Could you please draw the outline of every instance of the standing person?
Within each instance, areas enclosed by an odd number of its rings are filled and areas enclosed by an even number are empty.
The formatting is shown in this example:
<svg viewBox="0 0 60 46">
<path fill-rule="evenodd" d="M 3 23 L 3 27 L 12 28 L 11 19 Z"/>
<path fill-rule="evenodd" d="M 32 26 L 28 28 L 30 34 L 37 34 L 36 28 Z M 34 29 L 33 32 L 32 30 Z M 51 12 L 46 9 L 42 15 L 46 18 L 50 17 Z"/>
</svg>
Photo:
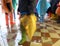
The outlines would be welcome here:
<svg viewBox="0 0 60 46">
<path fill-rule="evenodd" d="M 5 15 L 2 10 L 2 0 L 0 0 L 0 11 L 1 9 L 0 14 L 0 46 L 8 46 L 7 39 L 7 33 L 8 35 L 6 24 Z"/>
<path fill-rule="evenodd" d="M 57 3 L 57 8 L 55 12 L 57 15 L 58 16 L 57 23 L 60 23 L 60 0 L 58 4 Z"/>
<path fill-rule="evenodd" d="M 13 12 L 12 5 L 12 0 L 2 0 L 2 4 L 3 12 L 5 12 L 6 22 L 7 27 L 9 28 L 10 27 L 11 28 L 14 23 L 13 20 L 12 10 Z"/>
<path fill-rule="evenodd" d="M 17 33 L 15 40 L 15 46 L 18 46 L 18 43 L 21 39 L 21 33 L 19 28 L 20 28 L 19 24 L 20 26 L 20 23 L 19 19 L 20 15 L 18 15 L 17 8 L 18 10 L 19 0 L 12 0 L 12 4 L 14 12 L 13 10 L 14 20 L 14 21 L 16 25 L 17 30 L 16 34 Z"/>
<path fill-rule="evenodd" d="M 56 10 L 58 6 L 57 5 L 60 1 L 60 0 L 50 0 L 50 4 L 51 6 L 49 11 L 53 14 L 55 14 L 55 16 L 58 16 L 59 17 L 56 13 Z M 57 18 L 57 20 L 58 20 L 58 19 Z"/>
<path fill-rule="evenodd" d="M 40 3 L 40 17 L 41 23 L 44 22 L 44 16 L 46 12 L 46 0 L 42 1 L 44 0 L 41 0 Z"/>
<path fill-rule="evenodd" d="M 15 40 L 17 32 L 17 28 L 14 27 L 17 27 L 13 24 L 15 24 L 13 18 L 13 9 L 12 4 L 12 0 L 2 0 L 2 6 L 4 13 L 5 11 L 5 16 L 6 20 L 5 18 L 6 22 L 6 25 L 8 30 L 7 41 L 8 42 L 8 46 L 15 46 Z M 9 23 L 9 21 L 10 21 L 10 22 Z M 9 26 L 10 26 L 10 27 L 9 28 Z M 9 31 L 9 29 L 10 29 L 10 30 Z M 5 46 L 6 46 L 6 45 L 5 44 Z"/>
<path fill-rule="evenodd" d="M 18 7 L 18 12 L 20 12 L 20 13 L 22 17 L 21 17 L 21 19 L 20 19 L 20 28 L 21 28 L 21 32 L 22 32 L 22 40 L 19 42 L 19 44 L 23 44 L 26 41 L 26 32 L 28 35 L 31 41 L 32 37 L 34 33 L 36 31 L 36 16 L 35 16 L 36 0 L 19 0 L 19 7 Z M 29 19 L 29 18 L 31 18 Z M 33 29 L 33 28 L 35 28 Z M 25 31 L 25 30 L 27 30 Z M 26 22 L 26 23 L 25 22 Z M 25 24 L 24 24 L 25 23 Z M 33 26 L 32 25 L 33 25 Z M 28 27 L 28 28 L 27 28 Z M 30 28 L 29 28 L 30 27 Z"/>
<path fill-rule="evenodd" d="M 40 15 L 40 21 L 42 23 L 44 22 L 44 16 L 47 10 L 50 7 L 50 4 L 46 0 L 43 1 L 43 0 L 39 0 L 37 5 L 37 10 L 39 15 Z M 40 11 L 38 9 L 40 7 Z M 40 12 L 40 13 L 39 13 Z"/>
</svg>

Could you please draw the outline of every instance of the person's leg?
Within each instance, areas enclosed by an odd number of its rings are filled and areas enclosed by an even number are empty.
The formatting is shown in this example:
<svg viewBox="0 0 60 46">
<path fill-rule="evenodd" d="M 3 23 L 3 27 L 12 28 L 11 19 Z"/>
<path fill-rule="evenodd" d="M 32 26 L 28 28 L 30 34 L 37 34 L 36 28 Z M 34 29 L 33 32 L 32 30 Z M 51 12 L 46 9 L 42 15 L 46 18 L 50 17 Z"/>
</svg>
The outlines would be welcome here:
<svg viewBox="0 0 60 46">
<path fill-rule="evenodd" d="M 10 30 L 10 32 L 8 32 L 7 41 L 8 39 L 8 46 L 15 46 L 15 39 L 16 33 L 14 29 L 15 29 L 15 25 L 13 24 L 15 24 L 13 18 L 14 20 L 13 15 L 13 13 L 9 13 L 9 18 L 10 24 L 9 22 L 10 26 L 9 24 L 10 28 L 9 26 Z"/>
<path fill-rule="evenodd" d="M 15 44 L 16 32 L 14 33 L 10 32 L 10 34 L 9 32 L 7 37 L 8 41 L 8 45 L 11 46 L 15 46 Z"/>
<path fill-rule="evenodd" d="M 15 41 L 15 46 L 18 46 L 18 42 L 21 41 L 22 37 L 22 35 L 20 29 L 17 33 L 17 35 Z"/>
<path fill-rule="evenodd" d="M 44 21 L 44 15 L 41 15 L 40 18 L 40 23 L 43 23 Z"/>
<path fill-rule="evenodd" d="M 16 18 L 17 12 L 18 11 L 14 10 L 13 17 L 15 24 L 16 22 Z"/>
<path fill-rule="evenodd" d="M 10 19 L 10 24 L 12 28 L 13 23 L 14 25 L 13 14 L 11 12 L 9 15 Z"/>
<path fill-rule="evenodd" d="M 26 34 L 24 26 L 23 26 L 21 23 L 20 28 L 22 34 L 22 38 L 19 42 L 18 44 L 23 44 L 26 40 Z"/>
<path fill-rule="evenodd" d="M 41 15 L 40 18 L 40 28 L 42 29 L 43 28 L 47 28 L 45 22 L 44 23 L 45 19 L 44 21 L 44 15 Z"/>
<path fill-rule="evenodd" d="M 8 46 L 7 39 L 7 30 L 6 21 L 6 17 L 5 13 L 2 13 L 1 17 L 0 15 L 0 41 L 1 43 L 0 44 L 3 46 Z"/>
<path fill-rule="evenodd" d="M 8 29 L 9 27 L 9 18 L 8 15 L 9 17 L 8 13 L 5 13 L 6 25 Z"/>
<path fill-rule="evenodd" d="M 15 17 L 15 22 L 17 29 L 17 35 L 15 39 L 15 46 L 18 46 L 19 40 L 20 42 L 22 38 L 22 34 L 20 30 L 20 12 L 16 11 L 18 10 L 18 6 L 17 4 L 15 11 L 15 15 L 16 19 Z"/>
</svg>

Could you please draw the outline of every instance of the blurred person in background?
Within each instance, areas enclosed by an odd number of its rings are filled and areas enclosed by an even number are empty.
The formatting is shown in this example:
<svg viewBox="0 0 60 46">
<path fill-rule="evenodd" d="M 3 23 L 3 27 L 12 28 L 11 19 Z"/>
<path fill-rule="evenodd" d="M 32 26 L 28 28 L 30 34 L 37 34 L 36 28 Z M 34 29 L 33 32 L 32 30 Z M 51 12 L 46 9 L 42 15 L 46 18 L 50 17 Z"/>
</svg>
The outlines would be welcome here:
<svg viewBox="0 0 60 46">
<path fill-rule="evenodd" d="M 27 33 L 30 39 L 32 38 L 32 35 L 30 36 L 29 30 L 30 32 L 33 32 L 33 35 L 36 29 L 36 16 L 35 16 L 36 0 L 19 0 L 18 12 L 20 12 L 21 15 L 21 18 L 20 18 L 20 28 L 22 33 L 22 40 L 19 42 L 19 44 L 23 44 L 26 41 L 26 32 L 27 32 Z M 28 28 L 26 29 L 26 26 L 28 26 Z M 29 29 L 29 25 L 30 25 L 30 29 Z M 35 27 L 34 30 L 33 27 Z M 33 23 L 34 23 L 34 26 Z M 24 31 L 27 30 L 27 31 Z M 29 18 L 30 18 L 30 19 Z M 35 19 L 34 19 L 35 18 Z M 28 21 L 27 20 L 28 20 Z M 34 21 L 34 22 L 33 22 Z M 26 23 L 25 22 L 26 22 Z M 24 24 L 25 23 L 25 24 Z M 33 26 L 32 25 L 33 25 Z"/>
</svg>

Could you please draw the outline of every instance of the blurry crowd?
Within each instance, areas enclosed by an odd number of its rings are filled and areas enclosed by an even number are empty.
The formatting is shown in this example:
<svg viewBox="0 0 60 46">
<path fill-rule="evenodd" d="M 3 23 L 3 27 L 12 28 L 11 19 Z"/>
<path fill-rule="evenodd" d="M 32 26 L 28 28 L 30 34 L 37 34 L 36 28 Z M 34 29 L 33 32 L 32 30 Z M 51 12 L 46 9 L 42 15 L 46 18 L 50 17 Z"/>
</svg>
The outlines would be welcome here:
<svg viewBox="0 0 60 46">
<path fill-rule="evenodd" d="M 21 44 L 25 42 L 26 40 L 26 32 L 27 34 L 30 39 L 31 40 L 35 31 L 36 31 L 36 25 L 37 19 L 40 23 L 44 23 L 44 21 L 53 20 L 54 20 L 58 23 L 60 23 L 60 0 L 0 0 L 0 46 L 18 46 L 18 43 Z"/>
</svg>

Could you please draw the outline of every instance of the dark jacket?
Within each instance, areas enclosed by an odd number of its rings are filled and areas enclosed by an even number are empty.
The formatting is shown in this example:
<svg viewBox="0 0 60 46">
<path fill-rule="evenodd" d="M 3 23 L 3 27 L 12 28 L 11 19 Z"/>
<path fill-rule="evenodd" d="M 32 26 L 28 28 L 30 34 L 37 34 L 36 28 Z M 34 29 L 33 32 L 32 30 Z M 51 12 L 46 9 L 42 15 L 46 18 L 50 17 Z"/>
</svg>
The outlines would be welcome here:
<svg viewBox="0 0 60 46">
<path fill-rule="evenodd" d="M 19 0 L 19 4 L 18 11 L 21 13 L 25 13 L 23 14 L 28 13 L 34 13 L 36 6 L 36 0 Z"/>
<path fill-rule="evenodd" d="M 55 14 L 56 8 L 57 10 L 57 5 L 60 0 L 52 0 L 50 1 L 51 7 L 51 12 Z"/>
</svg>

